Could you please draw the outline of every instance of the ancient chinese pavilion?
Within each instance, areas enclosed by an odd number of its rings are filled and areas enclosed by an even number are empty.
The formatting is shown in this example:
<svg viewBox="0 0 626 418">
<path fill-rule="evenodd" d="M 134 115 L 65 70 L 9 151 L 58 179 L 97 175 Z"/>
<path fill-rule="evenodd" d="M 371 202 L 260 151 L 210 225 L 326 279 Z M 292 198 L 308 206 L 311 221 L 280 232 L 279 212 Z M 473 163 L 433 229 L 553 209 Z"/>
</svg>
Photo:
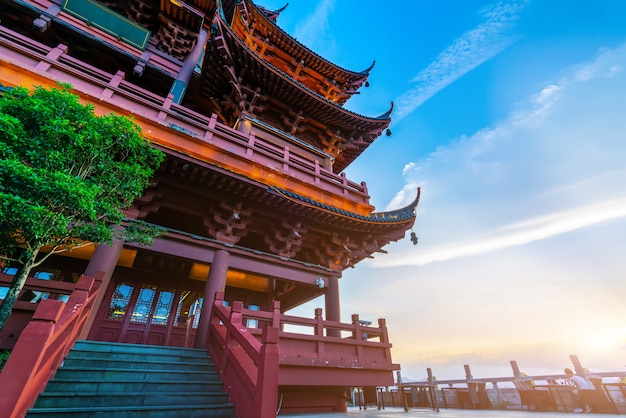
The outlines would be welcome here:
<svg viewBox="0 0 626 418">
<path fill-rule="evenodd" d="M 26 325 L 46 316 L 34 312 L 41 300 L 66 301 L 82 288 L 90 305 L 76 338 L 110 344 L 208 348 L 237 416 L 270 416 L 277 411 L 345 411 L 347 388 L 393 385 L 393 371 L 400 367 L 391 361 L 385 321 L 370 327 L 353 314 L 351 324 L 341 323 L 339 285 L 342 272 L 400 239 L 413 226 L 418 196 L 409 206 L 392 212 L 375 212 L 365 184 L 349 180 L 343 172 L 389 127 L 391 109 L 374 118 L 349 111 L 343 106 L 367 81 L 371 68 L 352 72 L 324 59 L 294 39 L 276 24 L 282 10 L 270 11 L 248 0 L 0 0 L 0 87 L 70 84 L 83 101 L 95 104 L 97 112 L 132 116 L 152 145 L 166 152 L 166 158 L 143 196 L 127 211 L 128 223 L 138 219 L 160 226 L 166 232 L 148 248 L 129 242 L 87 246 L 54 256 L 33 272 L 8 324 L 1 332 L 0 349 L 18 346 Z M 289 316 L 286 311 L 323 295 L 324 305 L 311 319 Z M 8 286 L 14 268 L 8 264 L 0 275 L 0 285 Z M 6 380 L 10 368 L 0 374 Z"/>
</svg>

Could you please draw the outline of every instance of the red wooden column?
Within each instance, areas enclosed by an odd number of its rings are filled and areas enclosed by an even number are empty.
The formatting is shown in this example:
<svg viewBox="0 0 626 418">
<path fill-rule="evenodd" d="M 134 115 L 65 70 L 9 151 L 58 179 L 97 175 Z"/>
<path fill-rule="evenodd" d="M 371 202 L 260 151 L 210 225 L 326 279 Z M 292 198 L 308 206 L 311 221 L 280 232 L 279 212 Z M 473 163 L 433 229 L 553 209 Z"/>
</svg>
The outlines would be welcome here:
<svg viewBox="0 0 626 418">
<path fill-rule="evenodd" d="M 200 315 L 200 318 L 194 346 L 197 348 L 206 348 L 211 312 L 215 299 L 216 292 L 225 292 L 226 280 L 229 264 L 229 253 L 225 250 L 218 250 L 215 254 L 213 261 L 210 268 L 208 277 L 204 291 L 204 297 Z"/>
<path fill-rule="evenodd" d="M 328 285 L 325 294 L 326 320 L 340 322 L 341 318 L 340 311 L 339 282 L 338 277 L 330 277 L 327 279 Z M 337 329 L 330 329 L 326 332 L 328 336 L 341 337 L 341 331 Z"/>
<path fill-rule="evenodd" d="M 101 277 L 100 289 L 92 306 L 91 311 L 79 338 L 84 339 L 89 335 L 93 323 L 100 309 L 101 304 L 109 284 L 123 248 L 123 242 L 119 239 L 115 239 L 111 245 L 102 243 L 98 245 L 84 273 L 85 276 L 94 277 Z"/>
</svg>

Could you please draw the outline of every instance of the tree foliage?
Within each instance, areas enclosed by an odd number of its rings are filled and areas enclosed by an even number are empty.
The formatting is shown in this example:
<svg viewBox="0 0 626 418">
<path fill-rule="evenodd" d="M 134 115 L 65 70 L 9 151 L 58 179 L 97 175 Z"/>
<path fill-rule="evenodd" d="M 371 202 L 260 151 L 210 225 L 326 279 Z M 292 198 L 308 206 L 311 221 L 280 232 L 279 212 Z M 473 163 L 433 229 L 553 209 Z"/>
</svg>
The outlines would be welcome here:
<svg viewBox="0 0 626 418">
<path fill-rule="evenodd" d="M 30 270 L 51 254 L 74 247 L 84 242 L 109 243 L 115 238 L 116 228 L 125 218 L 124 212 L 143 191 L 163 158 L 162 152 L 150 146 L 141 134 L 140 127 L 130 119 L 112 114 L 99 116 L 95 114 L 94 106 L 81 104 L 78 97 L 70 92 L 70 85 L 60 85 L 60 88 L 47 89 L 38 87 L 32 92 L 23 88 L 7 89 L 0 98 L 0 257 L 17 262 L 20 271 L 15 275 L 10 294 L 20 275 L 25 280 Z M 155 230 L 133 224 L 130 229 L 122 229 L 132 240 L 147 243 L 156 235 Z M 8 294 L 0 310 L 0 330 L 10 313 L 11 305 L 6 317 L 2 316 L 10 299 Z M 36 258 L 43 247 L 50 248 L 43 257 Z M 14 297 L 23 286 L 23 281 Z"/>
</svg>

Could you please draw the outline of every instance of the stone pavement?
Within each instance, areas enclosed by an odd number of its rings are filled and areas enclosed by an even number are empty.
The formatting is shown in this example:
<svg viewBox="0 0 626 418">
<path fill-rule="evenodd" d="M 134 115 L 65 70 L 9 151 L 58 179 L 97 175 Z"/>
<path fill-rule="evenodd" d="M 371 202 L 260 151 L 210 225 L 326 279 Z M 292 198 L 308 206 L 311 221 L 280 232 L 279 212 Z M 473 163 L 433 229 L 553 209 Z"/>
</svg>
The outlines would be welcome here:
<svg viewBox="0 0 626 418">
<path fill-rule="evenodd" d="M 280 417 L 305 418 L 436 418 L 523 418 L 563 418 L 568 417 L 572 418 L 579 415 L 577 414 L 558 412 L 545 412 L 505 410 L 472 410 L 450 409 L 441 409 L 439 412 L 428 409 L 412 409 L 406 412 L 401 408 L 387 408 L 383 410 L 377 410 L 376 407 L 369 408 L 365 410 L 360 410 L 357 408 L 349 408 L 347 413 L 309 414 L 278 415 Z M 607 414 L 580 414 L 586 418 L 592 418 L 607 417 Z"/>
</svg>

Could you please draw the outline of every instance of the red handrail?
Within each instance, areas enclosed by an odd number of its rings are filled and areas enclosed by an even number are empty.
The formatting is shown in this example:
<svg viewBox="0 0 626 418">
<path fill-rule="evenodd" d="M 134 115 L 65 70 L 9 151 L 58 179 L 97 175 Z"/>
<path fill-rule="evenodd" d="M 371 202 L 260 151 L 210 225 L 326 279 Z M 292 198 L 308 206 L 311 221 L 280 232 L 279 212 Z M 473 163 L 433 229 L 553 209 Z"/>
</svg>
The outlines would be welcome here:
<svg viewBox="0 0 626 418">
<path fill-rule="evenodd" d="M 263 330 L 261 342 L 250 333 L 242 321 L 242 312 L 243 306 L 241 302 L 235 302 L 231 308 L 222 305 L 223 293 L 217 292 L 211 318 L 209 336 L 209 350 L 215 362 L 217 368 L 235 406 L 235 412 L 236 416 L 255 418 L 272 418 L 276 416 L 277 406 L 279 352 L 278 351 L 278 328 L 269 326 Z"/>
<path fill-rule="evenodd" d="M 77 339 L 85 324 L 101 286 L 102 276 L 95 278 L 82 275 L 66 303 L 56 300 L 45 300 L 40 303 L 31 320 L 22 333 L 0 375 L 0 410 L 5 412 L 7 418 L 18 418 L 23 417 L 54 374 Z"/>
<path fill-rule="evenodd" d="M 391 361 L 390 346 L 385 319 L 378 319 L 378 327 L 365 326 L 358 315 L 353 315 L 351 324 L 324 320 L 321 309 L 315 309 L 315 318 L 307 318 L 285 315 L 280 312 L 280 303 L 275 301 L 272 311 L 260 311 L 243 308 L 242 302 L 234 302 L 232 307 L 223 306 L 223 292 L 216 292 L 209 328 L 208 348 L 235 405 L 236 415 L 254 418 L 274 417 L 276 413 L 278 386 L 282 379 L 280 368 L 308 367 L 328 369 L 358 370 L 387 373 L 400 368 Z M 288 330 L 290 326 L 300 329 L 306 329 L 304 334 Z M 247 327 L 252 319 L 257 328 Z M 306 378 L 302 376 L 301 384 L 305 384 Z M 333 337 L 333 330 L 338 335 Z"/>
</svg>

